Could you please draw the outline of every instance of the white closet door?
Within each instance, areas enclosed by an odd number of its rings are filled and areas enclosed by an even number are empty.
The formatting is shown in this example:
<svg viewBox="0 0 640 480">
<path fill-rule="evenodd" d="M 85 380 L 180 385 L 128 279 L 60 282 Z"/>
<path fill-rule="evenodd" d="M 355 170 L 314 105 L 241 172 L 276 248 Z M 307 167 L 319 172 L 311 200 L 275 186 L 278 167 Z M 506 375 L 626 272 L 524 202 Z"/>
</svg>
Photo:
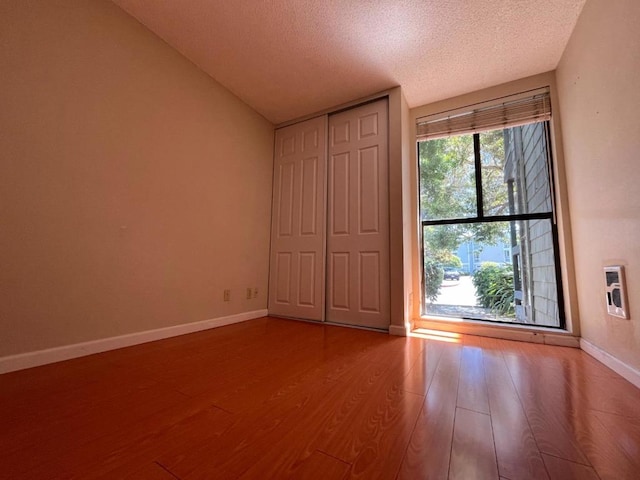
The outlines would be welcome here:
<svg viewBox="0 0 640 480">
<path fill-rule="evenodd" d="M 273 192 L 269 300 L 269 314 L 323 321 L 324 296 L 324 255 L 326 143 L 326 115 L 277 130 L 275 135 L 274 180 Z"/>
<path fill-rule="evenodd" d="M 390 321 L 389 273 L 388 142 L 387 126 L 388 122 L 387 103 L 386 99 L 329 116 L 328 204 L 327 219 L 327 294 L 326 321 L 377 328 L 388 328 Z"/>
</svg>

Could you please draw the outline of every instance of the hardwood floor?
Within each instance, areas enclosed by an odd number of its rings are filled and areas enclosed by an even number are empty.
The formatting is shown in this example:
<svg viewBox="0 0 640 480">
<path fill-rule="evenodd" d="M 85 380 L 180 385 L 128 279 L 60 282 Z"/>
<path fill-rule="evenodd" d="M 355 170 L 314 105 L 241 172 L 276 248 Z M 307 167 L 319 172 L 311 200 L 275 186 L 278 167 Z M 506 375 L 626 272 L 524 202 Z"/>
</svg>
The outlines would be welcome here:
<svg viewBox="0 0 640 480">
<path fill-rule="evenodd" d="M 15 479 L 310 479 L 552 479 L 640 479 L 640 390 L 580 350 L 467 336 L 425 334 L 421 337 L 402 338 L 372 332 L 270 318 L 265 318 L 0 376 L 0 478 Z"/>
</svg>

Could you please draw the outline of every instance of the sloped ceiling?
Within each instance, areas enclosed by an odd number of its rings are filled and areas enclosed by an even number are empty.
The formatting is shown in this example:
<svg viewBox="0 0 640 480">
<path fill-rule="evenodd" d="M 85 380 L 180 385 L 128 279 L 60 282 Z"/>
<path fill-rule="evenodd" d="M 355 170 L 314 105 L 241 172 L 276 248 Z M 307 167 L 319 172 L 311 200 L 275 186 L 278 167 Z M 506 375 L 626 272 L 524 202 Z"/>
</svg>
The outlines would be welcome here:
<svg viewBox="0 0 640 480">
<path fill-rule="evenodd" d="M 543 72 L 555 69 L 586 0 L 113 0 L 120 6 L 219 82 L 272 122 L 276 124 L 359 98 L 401 84 L 409 105 L 413 107 Z"/>
</svg>

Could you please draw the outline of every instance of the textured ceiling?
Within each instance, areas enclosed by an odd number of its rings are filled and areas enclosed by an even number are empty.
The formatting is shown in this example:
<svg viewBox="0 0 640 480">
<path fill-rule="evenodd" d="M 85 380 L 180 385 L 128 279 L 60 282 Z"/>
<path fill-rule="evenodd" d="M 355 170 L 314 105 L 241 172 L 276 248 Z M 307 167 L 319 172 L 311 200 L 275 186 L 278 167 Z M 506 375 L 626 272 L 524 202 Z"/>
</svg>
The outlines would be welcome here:
<svg viewBox="0 0 640 480">
<path fill-rule="evenodd" d="M 535 74 L 555 69 L 585 0 L 113 0 L 119 5 L 227 88 L 271 121 L 276 124 L 362 97 L 401 84 L 410 107 L 417 106 Z"/>
</svg>

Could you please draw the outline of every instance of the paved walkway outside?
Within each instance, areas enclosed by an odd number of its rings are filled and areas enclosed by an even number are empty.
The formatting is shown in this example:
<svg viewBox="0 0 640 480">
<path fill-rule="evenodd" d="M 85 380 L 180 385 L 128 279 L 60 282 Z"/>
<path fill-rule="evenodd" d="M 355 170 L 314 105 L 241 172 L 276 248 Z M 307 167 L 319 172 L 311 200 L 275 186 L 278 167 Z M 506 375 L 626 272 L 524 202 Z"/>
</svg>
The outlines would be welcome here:
<svg viewBox="0 0 640 480">
<path fill-rule="evenodd" d="M 507 317 L 496 315 L 486 308 L 479 306 L 471 276 L 461 276 L 458 281 L 444 280 L 439 295 L 435 302 L 427 305 L 427 313 L 434 315 L 484 320 L 499 321 L 518 323 L 515 317 Z"/>
</svg>

